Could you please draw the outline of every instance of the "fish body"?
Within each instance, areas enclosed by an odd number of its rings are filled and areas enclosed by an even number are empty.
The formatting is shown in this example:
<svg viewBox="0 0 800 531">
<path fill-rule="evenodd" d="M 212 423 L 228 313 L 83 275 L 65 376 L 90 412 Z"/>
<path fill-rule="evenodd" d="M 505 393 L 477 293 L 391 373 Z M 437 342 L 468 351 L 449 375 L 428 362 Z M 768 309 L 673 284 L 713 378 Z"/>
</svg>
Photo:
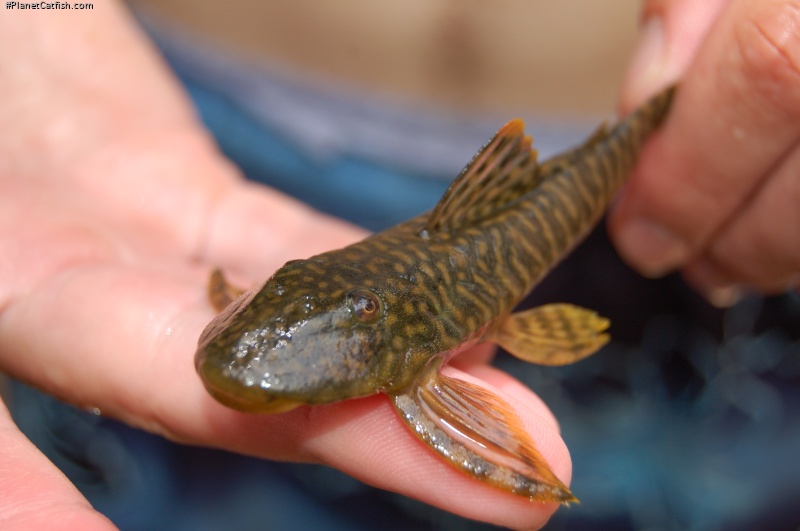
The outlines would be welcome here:
<svg viewBox="0 0 800 531">
<path fill-rule="evenodd" d="M 570 364 L 598 350 L 607 340 L 608 321 L 587 310 L 566 304 L 553 304 L 513 314 L 514 308 L 546 273 L 587 233 L 600 217 L 632 167 L 645 138 L 665 117 L 675 89 L 668 89 L 608 130 L 601 128 L 584 145 L 539 164 L 520 120 L 509 122 L 482 148 L 453 182 L 434 210 L 342 249 L 287 263 L 262 285 L 233 301 L 210 323 L 200 338 L 195 364 L 209 392 L 222 403 L 243 411 L 278 413 L 302 404 L 314 405 L 380 393 L 389 394 L 399 414 L 415 434 L 456 467 L 496 487 L 540 501 L 573 502 L 572 493 L 550 470 L 509 404 L 480 387 L 442 375 L 439 369 L 448 358 L 471 344 L 493 341 L 523 360 L 551 365 Z"/>
</svg>

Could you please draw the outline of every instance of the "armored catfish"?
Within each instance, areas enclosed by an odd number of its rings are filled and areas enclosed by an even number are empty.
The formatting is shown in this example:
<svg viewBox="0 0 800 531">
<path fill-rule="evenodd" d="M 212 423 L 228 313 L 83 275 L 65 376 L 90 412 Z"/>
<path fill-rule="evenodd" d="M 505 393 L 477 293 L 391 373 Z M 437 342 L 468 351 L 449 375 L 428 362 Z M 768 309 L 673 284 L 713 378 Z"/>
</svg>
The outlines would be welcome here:
<svg viewBox="0 0 800 531">
<path fill-rule="evenodd" d="M 495 487 L 539 501 L 571 502 L 576 499 L 550 469 L 514 411 L 503 399 L 476 385 L 441 374 L 440 368 L 452 355 L 477 342 L 494 342 L 522 360 L 547 365 L 570 364 L 592 354 L 607 342 L 608 321 L 590 311 L 568 304 L 552 304 L 519 312 L 512 311 L 533 287 L 594 226 L 632 167 L 644 141 L 666 116 L 675 88 L 667 89 L 609 129 L 602 127 L 582 145 L 539 164 L 521 120 L 508 122 L 471 160 L 432 211 L 342 249 L 287 263 L 262 285 L 233 300 L 219 271 L 212 275 L 211 290 L 216 307 L 224 309 L 203 331 L 194 362 L 207 390 L 221 403 L 242 411 L 277 414 L 300 405 L 321 404 L 385 392 L 410 430 L 455 467 Z"/>
</svg>

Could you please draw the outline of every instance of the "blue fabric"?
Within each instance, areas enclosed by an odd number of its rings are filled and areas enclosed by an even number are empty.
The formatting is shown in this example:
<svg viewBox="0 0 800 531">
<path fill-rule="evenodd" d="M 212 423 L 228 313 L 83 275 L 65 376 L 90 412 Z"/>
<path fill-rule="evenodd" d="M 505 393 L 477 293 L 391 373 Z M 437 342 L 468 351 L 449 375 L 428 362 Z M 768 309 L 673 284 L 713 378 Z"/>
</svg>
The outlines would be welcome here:
<svg viewBox="0 0 800 531">
<path fill-rule="evenodd" d="M 185 84 L 201 113 L 206 126 L 212 131 L 225 155 L 235 162 L 249 178 L 266 184 L 299 198 L 316 208 L 376 231 L 398 223 L 432 208 L 448 184 L 446 180 L 416 175 L 348 154 L 344 154 L 335 158 L 316 158 L 273 131 L 266 129 L 251 118 L 241 113 L 233 103 L 213 91 L 190 80 L 185 80 Z"/>
</svg>

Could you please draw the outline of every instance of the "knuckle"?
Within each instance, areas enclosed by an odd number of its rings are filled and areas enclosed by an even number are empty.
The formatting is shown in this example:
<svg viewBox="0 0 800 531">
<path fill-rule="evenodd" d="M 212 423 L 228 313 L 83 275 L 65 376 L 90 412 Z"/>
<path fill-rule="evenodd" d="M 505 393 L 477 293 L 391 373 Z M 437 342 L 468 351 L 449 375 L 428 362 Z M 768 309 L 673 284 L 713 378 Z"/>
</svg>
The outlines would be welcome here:
<svg viewBox="0 0 800 531">
<path fill-rule="evenodd" d="M 743 76 L 747 84 L 760 96 L 779 109 L 800 115 L 800 95 L 797 90 L 800 86 L 800 1 L 751 2 L 752 10 L 736 28 L 735 39 Z"/>
<path fill-rule="evenodd" d="M 755 231 L 742 233 L 742 227 L 724 237 L 712 246 L 710 254 L 718 263 L 724 264 L 734 280 L 767 292 L 781 292 L 800 274 L 800 247 L 793 243 L 798 241 L 800 232 L 790 227 L 761 224 Z"/>
</svg>

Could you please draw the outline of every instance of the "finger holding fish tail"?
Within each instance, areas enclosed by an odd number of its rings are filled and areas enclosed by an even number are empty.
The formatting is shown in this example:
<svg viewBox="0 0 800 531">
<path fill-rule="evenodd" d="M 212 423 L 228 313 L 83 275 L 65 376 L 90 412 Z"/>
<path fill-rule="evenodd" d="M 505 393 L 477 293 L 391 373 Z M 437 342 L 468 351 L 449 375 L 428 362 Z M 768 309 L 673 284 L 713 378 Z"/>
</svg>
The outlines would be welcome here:
<svg viewBox="0 0 800 531">
<path fill-rule="evenodd" d="M 667 124 L 647 146 L 624 194 L 611 217 L 611 234 L 623 257 L 645 275 L 657 277 L 677 269 L 684 270 L 689 281 L 708 295 L 740 286 L 774 294 L 795 285 L 800 279 L 800 237 L 798 233 L 800 128 L 800 2 L 783 0 L 739 0 L 728 2 L 650 2 L 646 11 L 645 38 L 640 55 L 634 62 L 625 96 L 625 107 L 633 106 L 653 89 L 682 75 L 681 90 Z"/>
</svg>

